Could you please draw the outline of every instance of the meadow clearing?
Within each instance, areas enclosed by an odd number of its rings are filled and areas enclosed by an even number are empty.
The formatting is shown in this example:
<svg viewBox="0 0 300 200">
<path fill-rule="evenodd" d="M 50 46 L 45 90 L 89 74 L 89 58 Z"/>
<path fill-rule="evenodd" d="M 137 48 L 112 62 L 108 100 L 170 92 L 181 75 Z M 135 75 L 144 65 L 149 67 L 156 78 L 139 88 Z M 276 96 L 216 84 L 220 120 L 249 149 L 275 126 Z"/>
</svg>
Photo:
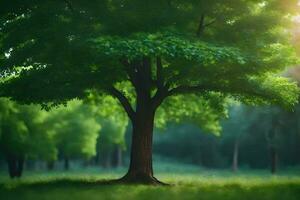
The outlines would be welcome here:
<svg viewBox="0 0 300 200">
<path fill-rule="evenodd" d="M 300 174 L 299 170 L 289 170 L 283 171 L 274 176 L 270 175 L 268 171 L 264 170 L 253 171 L 243 170 L 234 174 L 228 170 L 206 170 L 188 166 L 184 169 L 180 167 L 176 169 L 167 167 L 158 170 L 156 177 L 171 185 L 165 186 L 127 185 L 114 185 L 104 184 L 103 181 L 118 178 L 124 173 L 124 169 L 115 170 L 113 171 L 93 169 L 83 170 L 72 170 L 69 172 L 58 171 L 54 172 L 27 172 L 21 180 L 10 180 L 5 174 L 1 174 L 0 179 L 0 200 L 28 200 L 37 199 L 41 200 L 66 199 L 79 200 L 83 199 L 94 200 L 105 199 L 109 200 L 130 199 L 146 200 L 159 199 L 170 199 L 175 200 L 188 199 L 241 200 L 255 199 L 268 200 L 298 200 L 300 197 Z"/>
</svg>

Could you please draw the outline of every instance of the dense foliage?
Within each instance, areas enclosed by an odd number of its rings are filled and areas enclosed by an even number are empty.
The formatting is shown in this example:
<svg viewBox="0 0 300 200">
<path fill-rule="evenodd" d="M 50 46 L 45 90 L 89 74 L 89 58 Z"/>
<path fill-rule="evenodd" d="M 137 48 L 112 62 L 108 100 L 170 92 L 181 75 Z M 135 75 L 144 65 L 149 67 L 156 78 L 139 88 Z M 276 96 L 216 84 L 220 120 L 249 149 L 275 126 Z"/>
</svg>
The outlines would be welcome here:
<svg viewBox="0 0 300 200">
<path fill-rule="evenodd" d="M 237 168 L 246 169 L 244 168 L 257 169 L 268 169 L 272 170 L 273 155 L 275 152 L 275 170 L 296 167 L 300 164 L 299 154 L 300 150 L 299 146 L 300 140 L 298 120 L 299 112 L 298 105 L 295 112 L 288 112 L 277 107 L 260 107 L 256 108 L 238 105 L 231 107 L 229 114 L 229 119 L 223 120 L 222 125 L 223 128 L 221 136 L 215 136 L 207 133 L 191 124 L 177 125 L 172 124 L 162 133 L 156 135 L 154 142 L 154 154 L 160 157 L 167 158 L 185 163 L 193 164 L 208 168 L 229 168 L 233 167 L 233 159 L 235 151 L 235 144 L 238 142 Z"/>
<path fill-rule="evenodd" d="M 256 101 L 267 100 L 288 106 L 294 103 L 296 89 L 293 84 L 282 78 L 273 78 L 268 72 L 276 72 L 295 62 L 295 58 L 291 47 L 288 42 L 289 34 L 285 31 L 291 23 L 290 16 L 296 14 L 298 1 L 294 0 L 284 4 L 281 0 L 259 1 L 254 0 L 248 1 L 235 0 L 225 1 L 212 1 L 208 4 L 203 1 L 137 1 L 103 1 L 95 0 L 88 3 L 84 1 L 38 1 L 34 0 L 23 2 L 16 0 L 1 2 L 1 63 L 2 73 L 6 74 L 21 69 L 17 66 L 27 67 L 14 78 L 9 80 L 8 84 L 2 89 L 3 95 L 7 95 L 24 102 L 57 103 L 70 99 L 85 96 L 87 89 L 94 88 L 110 95 L 109 89 L 117 83 L 124 84 L 128 79 L 128 71 L 123 63 L 133 64 L 144 57 L 151 58 L 153 66 L 157 58 L 162 58 L 161 78 L 153 76 L 151 79 L 165 85 L 176 94 L 196 92 L 202 96 L 206 92 L 220 92 L 226 95 L 230 94 L 237 98 L 248 102 L 249 98 Z M 152 71 L 155 75 L 154 65 Z"/>
</svg>

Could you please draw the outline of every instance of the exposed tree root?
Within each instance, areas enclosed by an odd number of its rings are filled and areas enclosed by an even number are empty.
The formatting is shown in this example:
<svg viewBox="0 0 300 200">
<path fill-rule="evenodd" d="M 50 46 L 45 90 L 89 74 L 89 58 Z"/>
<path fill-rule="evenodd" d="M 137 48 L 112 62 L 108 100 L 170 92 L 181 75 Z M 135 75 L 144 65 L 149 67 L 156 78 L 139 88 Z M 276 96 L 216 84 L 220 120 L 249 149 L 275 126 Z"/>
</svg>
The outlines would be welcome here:
<svg viewBox="0 0 300 200">
<path fill-rule="evenodd" d="M 136 174 L 137 175 L 127 174 L 125 176 L 117 180 L 116 179 L 116 183 L 125 184 L 136 184 L 151 185 L 155 185 L 159 186 L 159 185 L 163 186 L 167 186 L 168 184 L 162 182 L 157 179 L 153 176 L 149 175 L 143 175 L 145 174 L 140 175 Z"/>
</svg>

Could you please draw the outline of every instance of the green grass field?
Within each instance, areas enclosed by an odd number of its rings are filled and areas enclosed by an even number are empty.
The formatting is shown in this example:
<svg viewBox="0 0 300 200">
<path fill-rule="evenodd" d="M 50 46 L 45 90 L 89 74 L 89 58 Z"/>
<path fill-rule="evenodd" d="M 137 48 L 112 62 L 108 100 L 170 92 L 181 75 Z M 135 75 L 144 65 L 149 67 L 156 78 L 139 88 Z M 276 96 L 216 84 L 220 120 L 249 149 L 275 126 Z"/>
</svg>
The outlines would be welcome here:
<svg viewBox="0 0 300 200">
<path fill-rule="evenodd" d="M 156 175 L 159 179 L 173 185 L 167 186 L 120 185 L 102 185 L 101 180 L 112 179 L 119 177 L 124 173 L 123 169 L 115 171 L 104 171 L 92 169 L 81 171 L 76 170 L 65 173 L 61 172 L 46 173 L 44 172 L 27 172 L 21 180 L 9 180 L 5 174 L 0 174 L 0 200 L 63 200 L 67 199 L 74 200 L 97 200 L 102 199 L 123 200 L 156 200 L 161 199 L 180 200 L 184 199 L 235 200 L 300 200 L 300 178 L 299 171 L 284 171 L 275 176 L 270 175 L 267 171 L 243 171 L 233 175 L 230 171 L 222 171 L 204 170 L 192 168 L 187 168 L 183 171 L 191 171 L 185 172 L 173 169 L 159 170 Z"/>
</svg>

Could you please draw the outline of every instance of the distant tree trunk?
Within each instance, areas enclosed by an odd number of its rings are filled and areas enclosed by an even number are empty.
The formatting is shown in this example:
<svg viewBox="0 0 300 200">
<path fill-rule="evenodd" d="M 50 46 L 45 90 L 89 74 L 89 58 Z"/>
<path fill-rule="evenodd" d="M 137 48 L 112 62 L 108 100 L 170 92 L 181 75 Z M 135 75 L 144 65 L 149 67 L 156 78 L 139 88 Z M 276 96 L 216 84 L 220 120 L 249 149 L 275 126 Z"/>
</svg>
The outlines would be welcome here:
<svg viewBox="0 0 300 200">
<path fill-rule="evenodd" d="M 64 168 L 65 170 L 69 170 L 70 168 L 69 159 L 70 158 L 66 156 L 64 159 Z"/>
<path fill-rule="evenodd" d="M 99 150 L 97 150 L 96 155 L 94 158 L 94 163 L 96 166 L 100 165 L 100 162 L 101 158 L 100 160 L 101 156 Z"/>
<path fill-rule="evenodd" d="M 14 178 L 16 177 L 17 169 L 17 159 L 13 156 L 7 156 L 6 161 L 7 159 L 8 169 L 8 170 L 10 178 Z"/>
<path fill-rule="evenodd" d="M 26 167 L 26 169 L 31 170 L 35 170 L 37 166 L 36 165 L 36 161 L 34 160 L 26 160 L 26 162 L 24 163 Z"/>
<path fill-rule="evenodd" d="M 85 168 L 86 168 L 93 164 L 91 160 L 89 159 L 87 159 L 83 161 L 83 165 L 81 165 Z"/>
<path fill-rule="evenodd" d="M 121 167 L 122 165 L 122 150 L 120 146 L 118 145 L 117 145 L 114 150 L 113 155 L 113 167 Z"/>
<path fill-rule="evenodd" d="M 17 166 L 16 177 L 20 178 L 21 177 L 23 172 L 24 164 L 25 159 L 24 156 L 20 156 L 17 161 Z"/>
<path fill-rule="evenodd" d="M 274 174 L 277 172 L 278 157 L 276 148 L 275 147 L 271 147 L 270 149 L 271 155 L 271 173 Z"/>
<path fill-rule="evenodd" d="M 232 164 L 232 168 L 233 172 L 236 172 L 238 169 L 238 165 L 239 149 L 239 139 L 236 139 L 234 143 L 233 156 Z"/>
<path fill-rule="evenodd" d="M 111 168 L 112 165 L 111 160 L 112 162 L 111 158 L 111 154 L 110 150 L 106 149 L 107 150 L 103 150 L 102 155 L 101 162 L 102 160 L 101 164 L 103 168 Z"/>
<path fill-rule="evenodd" d="M 50 171 L 54 170 L 55 165 L 55 161 L 48 161 L 47 164 L 47 169 Z"/>
<path fill-rule="evenodd" d="M 7 155 L 6 158 L 8 166 L 8 170 L 10 178 L 20 178 L 22 175 L 23 170 L 24 162 L 25 161 L 24 156 L 21 156 Z"/>
<path fill-rule="evenodd" d="M 278 159 L 277 148 L 277 144 L 276 140 L 278 133 L 280 130 L 280 125 L 281 123 L 279 118 L 275 118 L 275 116 L 272 120 L 272 128 L 269 132 L 267 136 L 267 140 L 269 144 L 271 161 L 271 173 L 274 174 L 276 173 L 277 169 Z"/>
</svg>

